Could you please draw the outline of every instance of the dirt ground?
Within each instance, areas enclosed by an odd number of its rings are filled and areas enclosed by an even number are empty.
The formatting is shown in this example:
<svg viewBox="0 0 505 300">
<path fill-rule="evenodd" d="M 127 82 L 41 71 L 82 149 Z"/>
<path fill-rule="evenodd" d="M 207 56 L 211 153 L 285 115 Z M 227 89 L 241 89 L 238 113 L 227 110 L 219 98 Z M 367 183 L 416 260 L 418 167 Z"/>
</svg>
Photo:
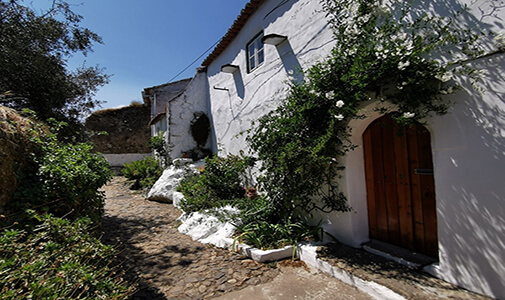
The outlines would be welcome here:
<svg viewBox="0 0 505 300">
<path fill-rule="evenodd" d="M 172 205 L 148 201 L 139 193 L 129 190 L 129 185 L 123 177 L 115 177 L 104 189 L 107 198 L 101 231 L 103 241 L 116 246 L 121 251 L 117 259 L 126 273 L 124 277 L 138 288 L 132 299 L 204 299 L 222 296 L 227 299 L 316 299 L 370 299 L 368 295 L 361 293 L 354 288 L 324 274 L 311 272 L 300 262 L 285 261 L 280 263 L 258 263 L 238 254 L 194 241 L 189 237 L 178 232 L 177 228 L 178 224 L 177 219 L 182 213 Z"/>
</svg>

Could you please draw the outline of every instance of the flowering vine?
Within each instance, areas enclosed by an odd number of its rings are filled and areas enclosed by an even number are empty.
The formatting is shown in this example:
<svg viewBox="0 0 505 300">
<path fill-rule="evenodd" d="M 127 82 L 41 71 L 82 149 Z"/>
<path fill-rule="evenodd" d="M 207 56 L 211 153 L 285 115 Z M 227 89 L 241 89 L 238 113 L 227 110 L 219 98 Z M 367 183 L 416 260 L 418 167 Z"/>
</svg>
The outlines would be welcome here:
<svg viewBox="0 0 505 300">
<path fill-rule="evenodd" d="M 388 6 L 379 1 L 362 0 L 352 1 L 326 0 L 324 4 L 330 23 L 334 30 L 336 43 L 329 58 L 304 71 L 305 80 L 301 83 L 291 82 L 287 96 L 278 108 L 260 119 L 249 133 L 248 142 L 262 162 L 262 175 L 259 180 L 276 209 L 279 219 L 289 218 L 301 210 L 309 213 L 316 209 L 324 211 L 350 211 L 346 199 L 336 183 L 340 172 L 343 168 L 338 159 L 354 148 L 349 139 L 350 133 L 349 120 L 363 117 L 361 110 L 364 104 L 375 101 L 380 112 L 386 113 L 383 103 L 392 103 L 397 111 L 393 116 L 398 122 L 409 124 L 423 120 L 433 114 L 445 114 L 450 104 L 441 97 L 458 89 L 452 78 L 459 74 L 476 75 L 473 69 L 452 63 L 481 55 L 483 50 L 478 47 L 479 33 L 457 27 L 456 19 L 465 12 L 464 7 L 455 10 L 454 16 L 441 17 L 425 8 L 418 9 L 409 1 L 393 1 Z M 322 201 L 313 201 L 314 196 L 318 196 Z"/>
</svg>

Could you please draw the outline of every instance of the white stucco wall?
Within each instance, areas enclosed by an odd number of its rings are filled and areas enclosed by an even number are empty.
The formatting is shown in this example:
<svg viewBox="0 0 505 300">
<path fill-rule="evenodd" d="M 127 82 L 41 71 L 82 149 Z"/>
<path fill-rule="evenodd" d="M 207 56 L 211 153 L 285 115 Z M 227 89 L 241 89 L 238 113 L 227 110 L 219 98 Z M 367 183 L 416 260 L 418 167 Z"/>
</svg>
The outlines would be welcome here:
<svg viewBox="0 0 505 300">
<path fill-rule="evenodd" d="M 284 94 L 282 89 L 288 79 L 288 72 L 293 73 L 292 77 L 300 79 L 299 68 L 305 69 L 316 61 L 326 57 L 330 52 L 333 45 L 333 37 L 321 8 L 320 1 L 306 0 L 292 0 L 276 8 L 280 1 L 266 1 L 248 21 L 237 36 L 220 56 L 215 59 L 208 67 L 209 90 L 210 96 L 210 110 L 212 114 L 214 149 L 236 154 L 245 148 L 245 137 L 237 135 L 251 127 L 251 122 L 275 108 Z M 278 46 L 264 45 L 265 60 L 263 64 L 251 73 L 247 73 L 246 53 L 245 49 L 248 42 L 262 30 L 266 34 L 277 34 L 287 36 L 287 40 Z M 220 72 L 221 66 L 225 64 L 238 65 L 241 69 L 233 74 Z"/>
<path fill-rule="evenodd" d="M 183 93 L 169 102 L 167 108 L 168 122 L 169 131 L 168 142 L 170 150 L 169 156 L 173 159 L 180 157 L 182 152 L 190 150 L 198 146 L 191 134 L 191 122 L 195 117 L 194 113 L 204 112 L 210 120 L 208 109 L 208 82 L 205 72 L 198 72 Z M 210 148 L 211 139 L 209 133 L 209 138 L 205 147 Z"/>
<path fill-rule="evenodd" d="M 500 54 L 471 63 L 475 68 L 489 71 L 484 81 L 487 92 L 482 94 L 472 89 L 471 85 L 462 78 L 457 79 L 465 88 L 449 98 L 455 103 L 447 115 L 429 118 L 427 126 L 431 133 L 437 206 L 439 248 L 439 265 L 433 270 L 436 276 L 476 292 L 499 298 L 505 298 L 505 199 L 505 54 Z M 333 36 L 326 23 L 319 1 L 294 0 L 273 10 L 279 1 L 267 1 L 251 18 L 227 49 L 209 65 L 208 70 L 210 111 L 212 115 L 214 151 L 218 148 L 230 153 L 236 153 L 246 148 L 244 137 L 236 135 L 250 128 L 251 122 L 276 107 L 284 93 L 281 89 L 288 78 L 288 72 L 300 66 L 305 68 L 330 53 L 333 43 Z M 358 147 L 345 158 L 346 170 L 341 181 L 343 189 L 354 211 L 346 214 L 333 213 L 319 216 L 324 219 L 323 228 L 344 243 L 358 247 L 369 239 L 362 136 L 367 126 L 380 115 L 373 111 L 374 103 L 368 103 L 363 106 L 368 113 L 368 118 L 352 121 L 349 125 L 353 128 L 351 140 Z M 463 18 L 462 28 L 478 25 L 485 31 L 504 31 L 505 10 L 493 6 L 496 2 L 486 0 L 466 1 L 474 15 Z M 266 34 L 274 33 L 288 36 L 288 41 L 278 46 L 265 45 L 265 63 L 253 72 L 247 73 L 245 46 L 261 29 Z M 431 9 L 439 11 L 451 11 L 451 5 L 459 5 L 457 1 L 431 2 Z M 233 74 L 222 73 L 219 68 L 225 64 L 240 65 L 240 71 Z M 487 49 L 493 49 L 494 45 L 489 42 Z"/>
<path fill-rule="evenodd" d="M 140 160 L 146 157 L 151 156 L 152 156 L 152 153 L 126 153 L 122 154 L 102 154 L 112 167 L 123 167 L 125 163 L 130 163 L 134 161 Z"/>
<path fill-rule="evenodd" d="M 446 116 L 433 119 L 431 123 L 433 148 L 439 234 L 440 260 L 439 275 L 444 279 L 495 297 L 505 299 L 505 223 L 505 66 L 505 53 L 498 56 L 472 63 L 475 68 L 488 70 L 489 74 L 486 78 L 486 93 L 478 94 L 467 85 L 464 90 L 451 98 L 456 102 L 453 108 Z"/>
<path fill-rule="evenodd" d="M 427 120 L 427 127 L 431 133 L 437 208 L 439 251 L 439 264 L 432 269 L 433 274 L 443 279 L 476 292 L 498 298 L 505 299 L 505 216 L 505 53 L 471 62 L 471 66 L 478 70 L 484 70 L 487 74 L 483 79 L 484 94 L 474 90 L 467 78 L 455 78 L 463 86 L 463 90 L 447 98 L 454 104 L 447 115 L 435 116 Z M 341 181 L 354 212 L 347 214 L 334 213 L 322 216 L 324 220 L 323 228 L 341 241 L 357 247 L 368 240 L 368 218 L 362 142 L 362 135 L 369 124 L 380 116 L 372 109 L 376 104 L 364 105 L 364 111 L 368 112 L 368 119 L 351 121 L 352 133 L 352 143 L 359 146 L 346 157 L 346 171 Z M 490 17 L 482 17 L 493 9 L 488 1 L 480 1 L 471 7 L 475 14 L 473 20 L 484 20 Z M 505 29 L 499 23 L 483 24 L 483 27 L 499 32 Z M 505 11 L 497 9 L 493 12 L 505 20 Z M 496 49 L 492 42 L 487 45 L 488 49 Z"/>
</svg>

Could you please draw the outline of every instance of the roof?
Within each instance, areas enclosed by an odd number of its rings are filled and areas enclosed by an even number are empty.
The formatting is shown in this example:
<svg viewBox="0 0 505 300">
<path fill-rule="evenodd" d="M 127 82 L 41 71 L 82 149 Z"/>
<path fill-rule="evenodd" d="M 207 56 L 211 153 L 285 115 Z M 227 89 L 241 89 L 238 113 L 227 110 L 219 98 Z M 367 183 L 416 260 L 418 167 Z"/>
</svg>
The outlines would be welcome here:
<svg viewBox="0 0 505 300">
<path fill-rule="evenodd" d="M 154 117 L 166 111 L 166 105 L 172 100 L 177 97 L 185 91 L 190 82 L 191 82 L 192 78 L 187 78 L 179 81 L 167 83 L 147 88 L 146 87 L 142 93 L 143 101 L 147 104 L 151 104 L 153 94 L 156 95 L 156 100 L 154 110 L 153 109 Z"/>
<path fill-rule="evenodd" d="M 211 53 L 206 57 L 202 63 L 202 66 L 208 67 L 211 62 L 221 54 L 229 45 L 235 38 L 246 23 L 249 19 L 266 0 L 251 0 L 245 7 L 238 16 L 232 25 Z"/>
<path fill-rule="evenodd" d="M 184 91 L 189 83 L 192 79 L 193 78 L 188 78 L 173 82 L 171 82 L 146 88 L 143 90 L 142 95 L 143 99 L 146 104 L 150 104 L 151 101 L 150 96 L 151 96 L 158 90 L 163 90 L 163 92 L 174 93 L 178 93 Z"/>
</svg>

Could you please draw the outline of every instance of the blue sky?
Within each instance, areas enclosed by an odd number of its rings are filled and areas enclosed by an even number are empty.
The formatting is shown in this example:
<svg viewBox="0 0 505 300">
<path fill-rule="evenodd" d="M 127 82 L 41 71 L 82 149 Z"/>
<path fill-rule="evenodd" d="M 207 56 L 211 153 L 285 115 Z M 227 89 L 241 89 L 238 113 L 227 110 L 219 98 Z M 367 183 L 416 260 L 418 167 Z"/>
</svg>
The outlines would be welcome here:
<svg viewBox="0 0 505 300">
<path fill-rule="evenodd" d="M 88 66 L 98 65 L 106 69 L 106 73 L 113 75 L 109 84 L 101 88 L 96 98 L 107 101 L 102 108 L 116 107 L 129 104 L 133 101 L 141 101 L 141 92 L 144 88 L 165 83 L 171 79 L 210 47 L 224 35 L 248 0 L 67 0 L 73 11 L 83 16 L 82 26 L 90 29 L 100 35 L 104 41 L 103 45 L 95 44 L 94 52 L 85 57 L 79 53 L 70 59 L 68 67 L 74 69 L 84 63 Z M 206 55 L 197 62 L 175 80 L 192 77 Z M 50 6 L 51 0 L 35 0 L 31 3 L 39 9 Z"/>
</svg>

